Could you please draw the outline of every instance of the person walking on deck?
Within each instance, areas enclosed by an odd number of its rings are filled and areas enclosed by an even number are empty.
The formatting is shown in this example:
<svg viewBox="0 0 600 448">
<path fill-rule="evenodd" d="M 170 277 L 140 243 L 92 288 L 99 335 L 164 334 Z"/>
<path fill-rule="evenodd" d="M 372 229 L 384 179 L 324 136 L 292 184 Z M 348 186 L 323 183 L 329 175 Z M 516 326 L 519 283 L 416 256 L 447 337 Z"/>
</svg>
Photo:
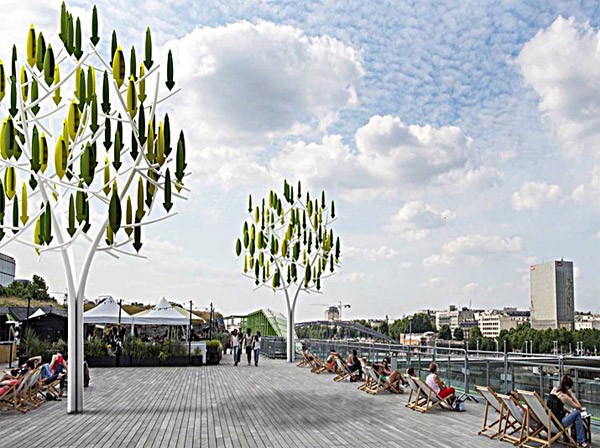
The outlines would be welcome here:
<svg viewBox="0 0 600 448">
<path fill-rule="evenodd" d="M 257 331 L 255 336 L 254 337 L 253 344 L 254 358 L 255 366 L 258 366 L 258 362 L 260 354 L 261 344 L 261 335 L 259 331 Z"/>
<path fill-rule="evenodd" d="M 243 343 L 246 352 L 248 365 L 249 367 L 251 364 L 252 358 L 252 354 L 253 336 L 251 330 L 251 328 L 247 328 L 246 333 L 244 336 Z"/>
<path fill-rule="evenodd" d="M 238 329 L 233 329 L 231 333 L 231 342 L 234 365 L 235 366 L 239 365 L 238 364 L 239 360 L 238 354 L 239 348 Z"/>
</svg>

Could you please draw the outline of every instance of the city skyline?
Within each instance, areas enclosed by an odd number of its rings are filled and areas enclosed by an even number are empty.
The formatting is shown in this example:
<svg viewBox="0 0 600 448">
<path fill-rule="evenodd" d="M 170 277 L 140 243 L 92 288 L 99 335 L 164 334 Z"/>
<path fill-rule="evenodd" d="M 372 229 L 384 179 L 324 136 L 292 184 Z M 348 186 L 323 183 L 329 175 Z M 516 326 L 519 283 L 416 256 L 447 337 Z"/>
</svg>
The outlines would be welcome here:
<svg viewBox="0 0 600 448">
<path fill-rule="evenodd" d="M 285 311 L 284 298 L 267 291 L 253 291 L 254 283 L 243 277 L 234 248 L 245 214 L 247 194 L 262 198 L 271 189 L 281 190 L 284 178 L 335 199 L 339 218 L 335 228 L 342 240 L 342 266 L 338 275 L 323 282 L 323 294 L 303 297 L 296 310 L 299 321 L 321 315 L 323 310 L 310 304 L 342 301 L 353 305 L 344 316 L 402 316 L 427 305 L 441 310 L 451 303 L 482 308 L 529 307 L 529 265 L 564 257 L 575 262 L 575 309 L 598 312 L 600 285 L 591 274 L 598 269 L 600 182 L 595 142 L 600 134 L 600 120 L 594 112 L 600 102 L 598 53 L 600 14 L 592 8 L 560 2 L 521 5 L 468 3 L 458 9 L 442 1 L 391 6 L 356 3 L 353 8 L 308 2 L 293 8 L 264 2 L 214 3 L 195 9 L 190 1 L 144 3 L 156 48 L 172 48 L 176 67 L 175 80 L 183 91 L 172 100 L 172 115 L 188 132 L 191 195 L 188 203 L 178 204 L 179 217 L 148 230 L 142 252 L 149 260 L 96 261 L 87 293 L 90 299 L 106 293 L 132 301 L 157 302 L 162 296 L 181 302 L 194 298 L 198 307 L 213 302 L 227 314 L 243 313 L 262 307 Z M 47 35 L 56 35 L 60 3 L 35 1 L 20 6 L 5 31 L 21 46 L 27 37 L 20 34 L 32 22 Z M 53 292 L 65 289 L 57 258 L 45 255 L 39 260 L 31 248 L 11 245 L 2 251 L 17 259 L 17 278 L 29 278 L 35 273 L 45 276 Z M 107 1 L 97 1 L 104 23 L 125 32 L 119 36 L 126 49 L 145 32 L 134 18 L 142 2 L 116 6 Z M 88 29 L 92 3 L 80 0 L 70 3 Z M 0 42 L 0 59 L 8 62 L 13 41 Z"/>
</svg>

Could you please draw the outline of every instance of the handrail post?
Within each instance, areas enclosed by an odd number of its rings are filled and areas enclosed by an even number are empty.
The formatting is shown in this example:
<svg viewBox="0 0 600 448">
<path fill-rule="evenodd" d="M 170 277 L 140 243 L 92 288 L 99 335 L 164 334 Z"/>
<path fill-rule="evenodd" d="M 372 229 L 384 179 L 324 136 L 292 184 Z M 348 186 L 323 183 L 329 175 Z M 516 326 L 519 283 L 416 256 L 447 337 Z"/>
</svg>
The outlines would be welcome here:
<svg viewBox="0 0 600 448">
<path fill-rule="evenodd" d="M 470 390 L 468 366 L 469 365 L 468 360 L 468 350 L 464 349 L 464 373 L 465 391 L 468 395 Z"/>
</svg>

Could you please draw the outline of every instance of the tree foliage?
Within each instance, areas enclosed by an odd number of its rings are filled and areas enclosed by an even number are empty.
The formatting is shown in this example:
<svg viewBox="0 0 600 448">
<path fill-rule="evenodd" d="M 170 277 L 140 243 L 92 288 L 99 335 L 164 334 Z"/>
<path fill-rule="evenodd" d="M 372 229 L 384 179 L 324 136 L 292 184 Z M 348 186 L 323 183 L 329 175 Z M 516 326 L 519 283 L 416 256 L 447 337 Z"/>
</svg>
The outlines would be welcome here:
<svg viewBox="0 0 600 448">
<path fill-rule="evenodd" d="M 585 353 L 593 353 L 600 348 L 600 330 L 594 329 L 577 330 L 573 331 L 564 328 L 558 329 L 535 330 L 530 327 L 530 324 L 526 323 L 509 330 L 503 330 L 497 339 L 499 349 L 503 350 L 505 340 L 508 351 L 525 351 L 526 341 L 528 346 L 526 350 L 530 350 L 529 343 L 532 342 L 533 353 L 553 353 L 555 347 L 554 343 L 556 340 L 556 347 L 559 352 L 568 352 L 570 348 L 574 351 L 578 342 L 582 342 Z M 470 349 L 476 349 L 478 340 L 480 350 L 496 350 L 496 340 L 483 337 L 477 326 L 471 329 L 468 345 Z"/>
<path fill-rule="evenodd" d="M 125 63 L 124 52 L 114 30 L 111 52 L 104 55 L 99 49 L 97 8 L 93 8 L 90 42 L 85 42 L 82 22 L 62 3 L 60 22 L 60 47 L 53 48 L 48 39 L 32 25 L 27 32 L 25 50 L 20 52 L 13 46 L 9 69 L 0 62 L 0 101 L 4 102 L 0 131 L 0 240 L 4 245 L 14 240 L 33 247 L 39 255 L 44 250 L 63 250 L 77 239 L 87 239 L 94 244 L 104 245 L 110 252 L 123 253 L 122 247 L 131 244 L 137 253 L 141 247 L 141 226 L 148 223 L 148 217 L 156 202 L 161 202 L 167 214 L 172 206 L 173 188 L 182 190 L 186 166 L 186 151 L 183 130 L 175 143 L 168 114 L 159 115 L 157 104 L 163 101 L 159 96 L 158 64 L 152 67 L 151 46 L 146 48 L 147 61 L 138 66 L 135 60 L 135 47 L 131 47 L 129 68 Z M 172 60 L 168 59 L 166 89 L 171 90 L 174 86 Z M 150 99 L 146 94 L 146 86 L 156 88 Z M 105 234 L 104 244 L 96 235 Z M 21 234 L 27 231 L 31 234 L 28 239 Z M 6 230 L 13 234 L 7 239 Z M 100 219 L 91 220 L 96 213 Z"/>
<path fill-rule="evenodd" d="M 335 201 L 328 202 L 324 190 L 320 196 L 303 195 L 300 181 L 295 191 L 293 186 L 284 181 L 283 196 L 271 190 L 267 197 L 254 204 L 250 194 L 248 201 L 248 210 L 249 218 L 243 222 L 241 237 L 236 240 L 236 254 L 243 259 L 243 273 L 252 278 L 257 286 L 267 286 L 274 291 L 283 290 L 288 298 L 288 290 L 293 284 L 296 288 L 296 296 L 299 291 L 317 292 L 321 290 L 321 281 L 334 273 L 340 262 L 341 248 L 339 236 L 335 235 L 331 225 L 335 218 Z"/>
<path fill-rule="evenodd" d="M 389 335 L 396 340 L 400 340 L 404 334 L 409 334 L 411 330 L 413 334 L 425 333 L 431 331 L 435 331 L 435 325 L 431 318 L 427 314 L 421 313 L 417 313 L 413 315 L 402 318 L 404 319 L 397 320 L 390 326 Z"/>
<path fill-rule="evenodd" d="M 456 327 L 453 333 L 453 336 L 455 340 L 459 341 L 463 341 L 464 339 L 464 332 L 462 328 L 460 327 Z"/>
<path fill-rule="evenodd" d="M 33 275 L 32 281 L 14 281 L 9 285 L 5 287 L 0 285 L 0 297 L 13 297 L 20 298 L 25 300 L 30 299 L 33 301 L 48 302 L 53 300 L 48 293 L 48 287 L 44 279 L 37 275 Z"/>
<path fill-rule="evenodd" d="M 449 325 L 442 325 L 438 332 L 438 336 L 440 339 L 447 340 L 451 340 L 452 338 L 452 333 Z"/>
</svg>

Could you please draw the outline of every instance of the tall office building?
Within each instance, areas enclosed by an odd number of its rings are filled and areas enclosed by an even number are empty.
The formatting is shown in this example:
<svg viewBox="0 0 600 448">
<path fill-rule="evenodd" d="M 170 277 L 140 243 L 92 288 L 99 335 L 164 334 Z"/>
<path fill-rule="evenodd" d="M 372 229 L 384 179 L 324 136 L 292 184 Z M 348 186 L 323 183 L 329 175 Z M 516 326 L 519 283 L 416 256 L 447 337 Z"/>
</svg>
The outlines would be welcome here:
<svg viewBox="0 0 600 448">
<path fill-rule="evenodd" d="M 15 259 L 7 255 L 0 253 L 0 285 L 7 286 L 15 280 L 15 272 L 16 266 Z"/>
<path fill-rule="evenodd" d="M 531 326 L 535 329 L 560 328 L 574 329 L 574 287 L 573 262 L 560 260 L 530 266 L 531 317 Z"/>
</svg>

